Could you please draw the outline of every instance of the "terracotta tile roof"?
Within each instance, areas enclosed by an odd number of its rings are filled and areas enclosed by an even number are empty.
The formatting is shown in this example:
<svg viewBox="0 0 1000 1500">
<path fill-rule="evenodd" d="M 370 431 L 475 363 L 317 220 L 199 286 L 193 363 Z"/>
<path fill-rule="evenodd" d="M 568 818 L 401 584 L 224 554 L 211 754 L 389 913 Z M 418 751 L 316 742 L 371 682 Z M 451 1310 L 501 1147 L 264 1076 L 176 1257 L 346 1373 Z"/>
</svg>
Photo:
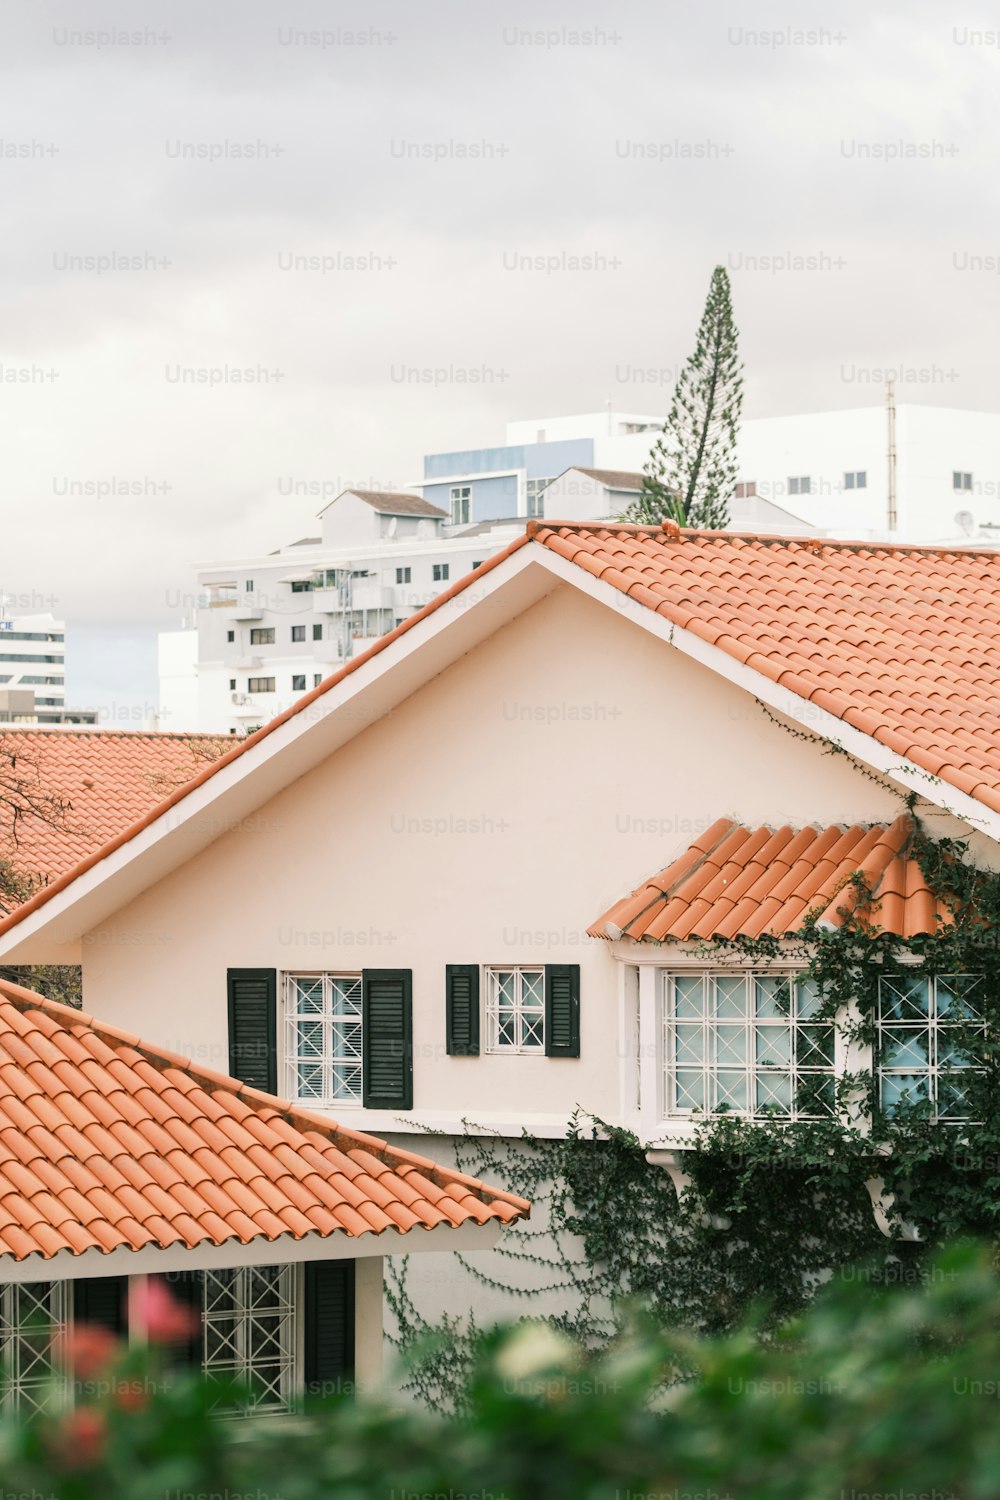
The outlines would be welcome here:
<svg viewBox="0 0 1000 1500">
<path fill-rule="evenodd" d="M 1000 813 L 1000 739 L 995 734 L 1000 697 L 1000 555 L 994 550 L 894 546 L 719 532 L 680 531 L 671 522 L 655 527 L 530 520 L 521 535 L 448 588 L 265 725 L 201 771 L 187 787 L 175 791 L 0 922 L 1 934 L 146 828 L 193 790 L 314 704 L 406 634 L 529 545 L 541 545 L 875 739 Z"/>
<path fill-rule="evenodd" d="M 867 929 L 907 938 L 936 931 L 953 920 L 946 906 L 930 893 L 916 859 L 908 855 L 915 827 L 905 814 L 888 825 L 791 829 L 747 828 L 725 818 L 718 821 L 672 864 L 608 910 L 587 931 L 594 937 L 624 936 L 653 941 L 781 937 L 798 932 L 808 914 L 826 927 L 837 928 L 855 911 Z M 851 877 L 859 874 L 872 899 L 858 910 L 861 893 Z"/>
<path fill-rule="evenodd" d="M 234 746 L 231 738 L 223 736 L 22 729 L 0 728 L 0 858 L 8 858 L 21 874 L 46 884 L 69 870 Z M 26 813 L 17 817 L 3 795 L 13 781 L 23 786 L 22 803 L 30 799 L 49 809 L 41 815 Z"/>
<path fill-rule="evenodd" d="M 0 982 L 0 1256 L 49 1258 L 59 1251 L 161 1248 L 298 1239 L 307 1234 L 357 1236 L 499 1221 L 503 1225 L 528 1216 L 527 1202 L 370 1136 L 356 1132 L 142 1043 L 135 1037 L 14 985 Z"/>
<path fill-rule="evenodd" d="M 541 544 L 782 686 L 843 720 L 997 812 L 1000 808 L 1000 559 L 996 551 L 955 550 L 683 531 L 666 522 L 663 527 L 583 526 L 536 522 L 527 528 Z"/>
<path fill-rule="evenodd" d="M 350 490 L 345 492 L 354 495 L 366 502 L 379 513 L 394 515 L 414 515 L 439 518 L 446 518 L 449 513 L 421 496 L 406 492 L 373 491 L 365 490 Z"/>
</svg>

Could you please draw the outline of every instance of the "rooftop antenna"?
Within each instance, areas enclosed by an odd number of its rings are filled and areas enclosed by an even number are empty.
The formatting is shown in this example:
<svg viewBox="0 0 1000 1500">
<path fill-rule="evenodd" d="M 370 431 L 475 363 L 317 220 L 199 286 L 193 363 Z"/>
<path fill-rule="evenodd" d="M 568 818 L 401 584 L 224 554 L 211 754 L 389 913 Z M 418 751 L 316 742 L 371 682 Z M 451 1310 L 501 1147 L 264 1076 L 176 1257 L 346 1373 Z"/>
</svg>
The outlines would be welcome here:
<svg viewBox="0 0 1000 1500">
<path fill-rule="evenodd" d="M 894 394 L 894 380 L 888 380 L 886 392 L 888 440 L 887 524 L 889 533 L 895 533 L 897 526 L 896 475 L 896 412 Z"/>
</svg>

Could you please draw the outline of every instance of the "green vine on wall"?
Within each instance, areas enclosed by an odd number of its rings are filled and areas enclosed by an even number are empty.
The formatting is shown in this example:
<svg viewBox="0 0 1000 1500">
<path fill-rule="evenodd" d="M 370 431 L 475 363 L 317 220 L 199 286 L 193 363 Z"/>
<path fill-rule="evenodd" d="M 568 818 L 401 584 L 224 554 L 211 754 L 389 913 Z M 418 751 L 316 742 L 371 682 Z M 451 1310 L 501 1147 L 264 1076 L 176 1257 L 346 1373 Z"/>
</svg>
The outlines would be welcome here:
<svg viewBox="0 0 1000 1500">
<path fill-rule="evenodd" d="M 879 978 L 909 972 L 940 979 L 976 977 L 969 999 L 956 1001 L 949 1016 L 950 1060 L 972 1064 L 960 1075 L 967 1096 L 961 1119 L 935 1120 L 931 1101 L 908 1097 L 884 1114 L 870 1069 L 840 1077 L 835 1116 L 789 1122 L 777 1115 L 753 1121 L 722 1112 L 705 1118 L 683 1163 L 691 1186 L 678 1197 L 665 1170 L 647 1163 L 644 1144 L 632 1133 L 580 1113 L 564 1140 L 548 1141 L 525 1135 L 520 1143 L 469 1132 L 457 1145 L 459 1167 L 533 1200 L 533 1221 L 503 1237 L 493 1272 L 485 1273 L 472 1258 L 462 1261 L 476 1284 L 508 1293 L 513 1316 L 533 1316 L 543 1297 L 563 1306 L 550 1320 L 596 1348 L 614 1337 L 624 1303 L 647 1305 L 663 1326 L 725 1333 L 755 1315 L 764 1333 L 802 1308 L 818 1284 L 833 1277 L 890 1285 L 920 1280 L 941 1244 L 973 1235 L 1000 1245 L 1000 874 L 974 867 L 962 840 L 931 838 L 916 820 L 910 855 L 952 920 L 935 932 L 903 940 L 870 926 L 861 875 L 852 878 L 858 899 L 839 928 L 827 931 L 810 915 L 796 938 L 803 975 L 814 983 L 820 999 L 816 1019 L 836 1026 L 845 1042 L 878 1049 Z M 456 1317 L 432 1329 L 409 1295 L 405 1262 L 390 1278 L 389 1301 L 396 1317 L 400 1348 L 423 1351 L 411 1368 L 410 1387 L 431 1404 L 446 1408 L 461 1403 L 466 1326 Z M 706 958 L 788 967 L 789 945 L 768 939 L 705 944 Z M 867 1182 L 881 1177 L 893 1199 L 889 1222 L 897 1235 L 905 1222 L 918 1226 L 920 1241 L 885 1236 L 875 1222 Z"/>
</svg>

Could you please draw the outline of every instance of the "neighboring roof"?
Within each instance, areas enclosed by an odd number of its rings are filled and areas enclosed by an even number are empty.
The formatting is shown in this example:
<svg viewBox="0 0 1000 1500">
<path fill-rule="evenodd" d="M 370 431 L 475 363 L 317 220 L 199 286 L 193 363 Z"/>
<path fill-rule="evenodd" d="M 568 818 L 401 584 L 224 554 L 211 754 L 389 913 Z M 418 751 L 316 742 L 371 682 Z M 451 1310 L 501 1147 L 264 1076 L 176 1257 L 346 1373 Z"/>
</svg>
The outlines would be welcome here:
<svg viewBox="0 0 1000 1500">
<path fill-rule="evenodd" d="M 718 820 L 675 861 L 605 913 L 587 930 L 591 936 L 655 941 L 782 937 L 797 933 L 810 913 L 825 928 L 838 928 L 856 911 L 865 928 L 906 938 L 936 931 L 953 920 L 947 906 L 931 894 L 916 859 L 908 855 L 915 829 L 911 817 L 904 815 L 888 825 L 791 829 L 746 828 L 728 819 Z M 872 898 L 859 909 L 858 875 Z"/>
<path fill-rule="evenodd" d="M 414 515 L 441 518 L 447 518 L 449 513 L 420 496 L 407 492 L 373 491 L 352 489 L 345 492 L 360 498 L 380 513 L 395 515 Z"/>
<path fill-rule="evenodd" d="M 172 836 L 184 819 L 177 805 L 206 788 L 192 808 L 217 795 L 212 778 L 237 768 L 222 784 L 244 816 L 253 808 L 236 783 L 263 768 L 270 752 L 290 752 L 293 776 L 301 775 L 305 757 L 290 751 L 296 734 L 314 739 L 321 756 L 368 723 L 348 697 L 372 690 L 377 716 L 388 711 L 395 690 L 380 673 L 394 671 L 406 696 L 545 593 L 544 572 L 580 586 L 600 598 L 599 585 L 626 595 L 638 606 L 634 618 L 792 719 L 799 713 L 806 734 L 834 736 L 822 720 L 841 718 L 852 753 L 891 779 L 956 811 L 933 784 L 935 775 L 970 801 L 956 810 L 997 837 L 1000 794 L 1000 554 L 679 529 L 671 522 L 648 526 L 531 520 L 522 534 L 278 715 L 6 918 L 0 919 L 0 937 L 10 932 L 147 830 Z M 118 879 L 128 855 L 56 907 L 63 930 L 69 905 L 105 879 Z M 454 606 L 468 589 L 476 590 L 468 609 Z M 495 603 L 509 589 L 509 616 Z M 221 830 L 211 819 L 204 840 Z M 446 630 L 456 655 L 440 642 Z M 193 840 L 176 847 L 190 855 Z M 426 626 L 426 637 L 406 638 Z M 85 913 L 93 920 L 97 901 Z"/>
<path fill-rule="evenodd" d="M 575 465 L 565 472 L 573 472 L 582 473 L 596 480 L 610 489 L 618 491 L 638 492 L 642 489 L 643 474 L 627 471 L 620 471 L 586 468 Z"/>
<path fill-rule="evenodd" d="M 48 884 L 128 827 L 234 746 L 231 737 L 193 734 L 153 734 L 129 732 L 22 729 L 4 727 L 0 729 L 0 790 L 7 792 L 11 780 L 23 785 L 22 802 L 34 801 L 41 811 L 15 816 L 9 801 L 0 795 L 0 857 L 11 860 L 18 872 Z"/>
<path fill-rule="evenodd" d="M 235 1244 L 340 1234 L 349 1237 L 522 1219 L 530 1212 L 527 1202 L 377 1139 L 348 1129 L 145 1044 L 129 1034 L 17 986 L 0 982 L 0 1281 L 3 1258 L 50 1257 L 58 1253 Z"/>
<path fill-rule="evenodd" d="M 539 522 L 536 539 L 567 560 L 800 697 L 838 717 L 996 812 L 1000 809 L 1000 557 L 996 553 L 690 531 L 674 527 L 572 526 Z"/>
</svg>

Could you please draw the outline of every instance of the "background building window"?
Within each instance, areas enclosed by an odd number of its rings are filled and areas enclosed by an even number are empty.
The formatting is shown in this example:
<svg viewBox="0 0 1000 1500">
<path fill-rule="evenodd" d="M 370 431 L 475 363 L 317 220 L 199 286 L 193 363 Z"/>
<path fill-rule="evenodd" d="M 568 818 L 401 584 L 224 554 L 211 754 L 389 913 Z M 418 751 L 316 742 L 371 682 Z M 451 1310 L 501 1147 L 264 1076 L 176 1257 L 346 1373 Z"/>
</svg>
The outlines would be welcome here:
<svg viewBox="0 0 1000 1500">
<path fill-rule="evenodd" d="M 315 673 L 313 676 L 313 683 L 314 687 L 318 687 L 323 679 L 321 673 Z"/>
<path fill-rule="evenodd" d="M 298 1102 L 321 1105 L 362 1102 L 362 980 L 360 975 L 327 974 L 289 975 L 287 982 L 287 1048 L 293 1093 Z"/>
<path fill-rule="evenodd" d="M 953 490 L 960 491 L 972 491 L 972 473 L 967 471 L 953 471 Z"/>
<path fill-rule="evenodd" d="M 757 486 L 756 481 L 746 481 L 735 484 L 734 497 L 739 499 L 755 497 L 757 493 Z"/>
<path fill-rule="evenodd" d="M 442 581 L 448 581 L 450 574 L 450 565 L 446 563 L 433 565 L 433 581 L 437 582 Z"/>
<path fill-rule="evenodd" d="M 811 476 L 795 476 L 788 479 L 788 493 L 791 495 L 807 495 L 811 493 Z"/>
<path fill-rule="evenodd" d="M 275 644 L 275 627 L 252 627 L 250 633 L 250 641 L 251 645 L 270 645 Z"/>
<path fill-rule="evenodd" d="M 312 640 L 317 641 L 322 640 L 323 632 L 323 627 L 321 622 L 313 623 L 312 630 Z"/>
<path fill-rule="evenodd" d="M 530 479 L 526 480 L 526 512 L 528 517 L 542 517 L 544 513 L 543 491 L 547 485 L 551 483 L 554 476 Z"/>
<path fill-rule="evenodd" d="M 227 633 L 227 643 L 235 643 L 235 631 L 230 629 Z"/>
<path fill-rule="evenodd" d="M 294 674 L 292 677 L 292 692 L 300 692 L 305 690 L 306 682 L 306 678 L 305 674 Z"/>
<path fill-rule="evenodd" d="M 470 519 L 471 499 L 471 486 L 451 486 L 450 491 L 451 521 L 453 525 L 468 524 Z"/>
<path fill-rule="evenodd" d="M 395 580 L 397 585 L 403 584 L 407 584 L 411 582 L 411 567 L 398 567 L 395 571 Z"/>
<path fill-rule="evenodd" d="M 295 625 L 291 627 L 291 638 L 292 642 L 304 642 L 306 638 L 306 629 L 305 625 Z"/>
<path fill-rule="evenodd" d="M 248 681 L 248 693 L 273 693 L 275 690 L 275 677 L 251 677 Z"/>
<path fill-rule="evenodd" d="M 487 1052 L 544 1053 L 545 1041 L 545 1022 L 544 969 L 526 967 L 486 969 L 486 1000 Z"/>
<path fill-rule="evenodd" d="M 866 471 L 846 471 L 844 475 L 844 490 L 863 489 L 867 487 L 867 476 Z"/>
</svg>

